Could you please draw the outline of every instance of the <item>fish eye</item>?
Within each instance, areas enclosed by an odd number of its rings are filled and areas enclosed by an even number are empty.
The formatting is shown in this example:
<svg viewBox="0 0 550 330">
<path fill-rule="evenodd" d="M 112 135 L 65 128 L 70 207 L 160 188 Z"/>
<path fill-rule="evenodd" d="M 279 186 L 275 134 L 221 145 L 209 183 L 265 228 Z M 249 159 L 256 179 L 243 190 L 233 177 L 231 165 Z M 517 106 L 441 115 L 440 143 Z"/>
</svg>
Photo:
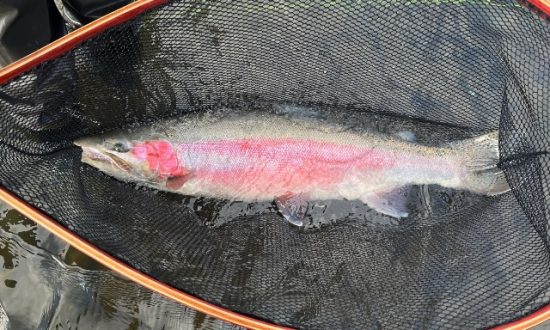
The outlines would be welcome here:
<svg viewBox="0 0 550 330">
<path fill-rule="evenodd" d="M 112 150 L 116 152 L 123 153 L 129 152 L 129 146 L 125 143 L 121 142 L 117 142 L 112 145 Z"/>
</svg>

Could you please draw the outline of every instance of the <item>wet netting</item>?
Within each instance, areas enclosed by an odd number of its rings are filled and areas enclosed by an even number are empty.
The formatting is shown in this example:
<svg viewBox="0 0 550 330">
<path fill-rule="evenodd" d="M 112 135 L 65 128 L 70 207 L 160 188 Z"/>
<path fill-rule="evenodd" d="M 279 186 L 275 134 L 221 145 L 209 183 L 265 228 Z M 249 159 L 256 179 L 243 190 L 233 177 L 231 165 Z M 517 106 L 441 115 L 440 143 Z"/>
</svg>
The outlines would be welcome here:
<svg viewBox="0 0 550 330">
<path fill-rule="evenodd" d="M 481 328 L 502 324 L 526 315 L 550 302 L 550 242 L 548 232 L 550 204 L 550 26 L 547 20 L 517 2 L 505 0 L 387 0 L 321 1 L 174 1 L 104 32 L 58 58 L 46 62 L 0 87 L 0 183 L 80 236 L 115 257 L 165 283 L 217 305 L 281 325 L 303 328 Z M 316 228 L 299 228 L 282 221 L 275 207 L 236 216 L 218 226 L 204 220 L 226 202 L 204 198 L 190 208 L 181 197 L 118 181 L 80 162 L 81 151 L 71 143 L 78 137 L 144 124 L 190 112 L 203 112 L 221 108 L 245 111 L 282 105 L 322 108 L 339 113 L 339 118 L 364 118 L 373 114 L 457 132 L 462 136 L 476 136 L 496 130 L 500 131 L 500 164 L 512 190 L 502 195 L 478 198 L 474 203 L 429 213 L 422 219 L 382 223 L 355 216 L 342 217 Z"/>
</svg>

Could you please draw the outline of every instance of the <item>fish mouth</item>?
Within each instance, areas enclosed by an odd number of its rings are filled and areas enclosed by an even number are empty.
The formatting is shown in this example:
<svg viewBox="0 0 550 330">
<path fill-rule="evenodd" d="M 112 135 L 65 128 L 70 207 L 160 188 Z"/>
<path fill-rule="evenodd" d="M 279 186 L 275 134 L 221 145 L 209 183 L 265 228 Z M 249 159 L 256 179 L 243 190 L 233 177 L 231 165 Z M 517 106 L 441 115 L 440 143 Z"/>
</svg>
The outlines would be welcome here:
<svg viewBox="0 0 550 330">
<path fill-rule="evenodd" d="M 82 150 L 82 161 L 91 165 L 101 164 L 114 166 L 125 172 L 131 172 L 131 167 L 129 163 L 120 157 L 112 153 L 106 151 L 100 150 L 94 147 L 87 146 L 83 144 L 78 144 L 79 141 L 75 141 L 74 144 L 80 146 Z"/>
<path fill-rule="evenodd" d="M 109 156 L 94 148 L 81 145 L 82 153 L 82 159 L 84 160 L 88 160 L 100 162 L 109 162 L 112 160 Z"/>
</svg>

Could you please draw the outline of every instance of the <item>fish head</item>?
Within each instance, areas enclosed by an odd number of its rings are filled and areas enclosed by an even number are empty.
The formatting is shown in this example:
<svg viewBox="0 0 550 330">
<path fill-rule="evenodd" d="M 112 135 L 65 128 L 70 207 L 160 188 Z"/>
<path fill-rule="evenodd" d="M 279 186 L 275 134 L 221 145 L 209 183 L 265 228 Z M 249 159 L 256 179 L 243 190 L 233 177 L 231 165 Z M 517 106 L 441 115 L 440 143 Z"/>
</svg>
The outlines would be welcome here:
<svg viewBox="0 0 550 330">
<path fill-rule="evenodd" d="M 110 135 L 112 136 L 94 137 L 84 137 L 73 142 L 82 149 L 82 162 L 86 163 L 98 169 L 111 176 L 123 181 L 140 182 L 154 182 L 158 180 L 158 173 L 155 173 L 155 169 L 150 167 L 150 163 L 146 157 L 141 157 L 140 153 L 142 143 L 138 141 L 133 141 L 123 136 Z"/>
</svg>

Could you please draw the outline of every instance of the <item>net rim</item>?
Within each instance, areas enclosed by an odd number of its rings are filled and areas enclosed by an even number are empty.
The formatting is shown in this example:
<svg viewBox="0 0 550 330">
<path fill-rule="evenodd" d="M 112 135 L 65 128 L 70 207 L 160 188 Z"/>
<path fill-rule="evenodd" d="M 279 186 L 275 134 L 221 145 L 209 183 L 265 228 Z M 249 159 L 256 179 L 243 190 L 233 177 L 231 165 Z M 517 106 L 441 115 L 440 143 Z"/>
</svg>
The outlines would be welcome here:
<svg viewBox="0 0 550 330">
<path fill-rule="evenodd" d="M 134 282 L 177 302 L 196 310 L 225 321 L 251 329 L 290 329 L 263 321 L 214 305 L 159 281 L 118 260 L 61 225 L 54 219 L 36 208 L 6 188 L 0 185 L 0 200 L 7 204 L 56 236 L 101 264 Z M 96 20 L 62 37 L 26 56 L 0 69 L 0 85 L 4 85 L 21 75 L 31 70 L 44 62 L 52 60 L 65 54 L 87 40 L 110 28 L 128 21 L 151 9 L 166 4 L 170 0 L 137 0 Z M 507 329 L 511 330 L 532 328 L 550 319 L 550 303 L 528 315 L 511 322 L 494 327 L 499 330 Z M 525 1 L 550 17 L 550 0 L 527 0 Z"/>
<path fill-rule="evenodd" d="M 539 10 L 546 14 L 548 19 L 550 19 L 550 0 L 527 0 L 527 2 L 535 7 Z"/>
<path fill-rule="evenodd" d="M 138 0 L 120 8 L 94 21 L 79 28 L 56 40 L 26 56 L 0 69 L 0 85 L 4 85 L 24 73 L 31 70 L 46 61 L 52 60 L 65 54 L 75 48 L 83 42 L 110 28 L 121 24 L 130 20 L 151 9 L 155 8 L 168 2 L 168 0 Z"/>
<path fill-rule="evenodd" d="M 64 54 L 75 48 L 80 44 L 109 28 L 113 27 L 130 20 L 149 10 L 160 6 L 169 2 L 169 0 L 137 0 L 112 12 L 73 31 L 24 57 L 0 69 L 0 85 L 4 85 L 24 73 L 36 67 L 46 61 L 51 60 Z M 550 19 L 550 0 L 525 0 L 526 2 L 545 14 L 547 19 Z"/>
<path fill-rule="evenodd" d="M 150 276 L 143 273 L 110 255 L 94 245 L 85 240 L 61 225 L 51 217 L 31 205 L 4 187 L 0 187 L 0 200 L 24 215 L 59 238 L 104 266 L 136 283 L 175 301 L 198 311 L 228 322 L 251 329 L 266 330 L 277 330 L 290 329 L 250 317 L 210 303 L 159 281 Z"/>
<path fill-rule="evenodd" d="M 61 225 L 53 218 L 31 205 L 3 186 L 0 186 L 0 200 L 16 210 L 37 224 L 86 255 L 107 268 L 121 275 L 135 283 L 151 290 L 190 308 L 227 322 L 250 329 L 265 330 L 287 330 L 292 328 L 280 326 L 253 318 L 210 303 L 159 281 L 139 271 L 105 252 Z M 530 329 L 550 319 L 550 304 L 547 304 L 536 311 L 519 319 L 493 327 L 492 330 L 517 330 Z"/>
<path fill-rule="evenodd" d="M 541 324 L 550 319 L 550 304 L 547 304 L 536 311 L 515 321 L 510 322 L 505 324 L 494 327 L 493 330 L 517 330 L 530 329 L 536 326 Z"/>
</svg>

